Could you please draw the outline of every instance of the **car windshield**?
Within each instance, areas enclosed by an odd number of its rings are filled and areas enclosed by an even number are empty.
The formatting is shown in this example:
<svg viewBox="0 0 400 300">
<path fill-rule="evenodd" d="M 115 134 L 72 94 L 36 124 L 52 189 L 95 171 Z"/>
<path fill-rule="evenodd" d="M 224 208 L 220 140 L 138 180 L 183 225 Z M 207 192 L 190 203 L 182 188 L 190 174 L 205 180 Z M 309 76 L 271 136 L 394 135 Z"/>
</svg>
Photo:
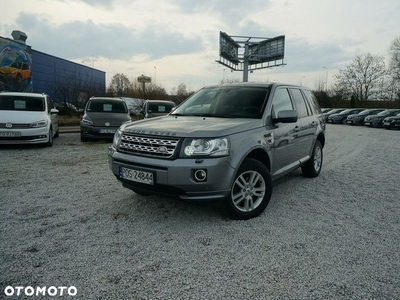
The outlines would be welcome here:
<svg viewBox="0 0 400 300">
<path fill-rule="evenodd" d="M 44 98 L 40 97 L 18 96 L 0 95 L 0 110 L 19 111 L 44 111 L 45 109 L 45 105 Z"/>
<path fill-rule="evenodd" d="M 384 111 L 383 111 L 377 114 L 379 116 L 383 116 L 394 115 L 400 112 L 400 111 L 396 111 L 386 110 Z"/>
<path fill-rule="evenodd" d="M 222 87 L 216 87 L 204 88 L 193 95 L 180 105 L 171 115 L 188 116 L 224 117 L 227 118 L 261 118 L 266 105 L 269 89 L 264 87 L 252 87 L 230 86 L 226 86 Z"/>
<path fill-rule="evenodd" d="M 349 113 L 351 113 L 352 109 L 347 109 L 339 113 L 341 115 Z"/>
<path fill-rule="evenodd" d="M 339 109 L 332 109 L 334 110 L 330 110 L 330 111 L 326 113 L 332 114 L 330 113 L 334 114 L 332 113 L 338 113 L 343 110 Z"/>
<path fill-rule="evenodd" d="M 370 114 L 373 110 L 365 110 L 361 112 L 357 115 L 366 115 Z"/>
<path fill-rule="evenodd" d="M 126 104 L 122 101 L 111 100 L 105 99 L 101 99 L 103 100 L 90 100 L 87 106 L 86 111 L 89 112 L 95 112 L 114 113 L 127 113 L 127 108 Z"/>
<path fill-rule="evenodd" d="M 149 105 L 149 112 L 156 113 L 169 113 L 175 105 L 172 103 L 154 102 L 150 102 Z"/>
</svg>

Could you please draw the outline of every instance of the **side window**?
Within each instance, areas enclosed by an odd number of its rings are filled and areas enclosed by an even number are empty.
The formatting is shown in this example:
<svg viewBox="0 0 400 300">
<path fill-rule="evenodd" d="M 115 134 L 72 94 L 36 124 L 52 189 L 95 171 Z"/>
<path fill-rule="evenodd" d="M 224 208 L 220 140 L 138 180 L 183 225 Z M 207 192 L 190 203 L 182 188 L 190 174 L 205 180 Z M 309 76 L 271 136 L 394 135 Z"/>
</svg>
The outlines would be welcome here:
<svg viewBox="0 0 400 300">
<path fill-rule="evenodd" d="M 48 107 L 48 111 L 49 113 L 51 109 L 54 108 L 54 105 L 52 101 L 49 97 L 46 97 L 47 107 Z"/>
<path fill-rule="evenodd" d="M 309 103 L 311 104 L 313 112 L 316 114 L 321 114 L 322 112 L 320 108 L 319 104 L 315 96 L 312 92 L 308 90 L 304 90 L 304 93 L 306 97 L 307 98 Z"/>
<path fill-rule="evenodd" d="M 283 88 L 275 90 L 275 91 L 272 102 L 272 118 L 277 118 L 279 112 L 283 110 L 293 110 L 293 106 L 287 89 Z"/>
<path fill-rule="evenodd" d="M 306 104 L 300 89 L 296 89 L 292 88 L 293 89 L 290 89 L 298 114 L 298 116 L 299 118 L 308 116 L 308 112 Z"/>
</svg>

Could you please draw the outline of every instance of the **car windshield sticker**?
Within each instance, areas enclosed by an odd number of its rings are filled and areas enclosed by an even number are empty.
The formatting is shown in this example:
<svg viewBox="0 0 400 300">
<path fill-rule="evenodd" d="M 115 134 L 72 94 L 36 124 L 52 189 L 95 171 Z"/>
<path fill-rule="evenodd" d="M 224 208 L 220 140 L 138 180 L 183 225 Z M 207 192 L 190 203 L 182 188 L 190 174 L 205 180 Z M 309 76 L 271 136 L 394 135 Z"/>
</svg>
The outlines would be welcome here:
<svg viewBox="0 0 400 300">
<path fill-rule="evenodd" d="M 165 112 L 165 106 L 159 106 L 158 109 L 159 112 Z"/>
<path fill-rule="evenodd" d="M 110 104 L 103 104 L 103 111 L 112 111 L 112 105 Z"/>
<path fill-rule="evenodd" d="M 17 109 L 26 109 L 26 102 L 22 100 L 15 100 L 14 103 L 14 108 Z"/>
</svg>

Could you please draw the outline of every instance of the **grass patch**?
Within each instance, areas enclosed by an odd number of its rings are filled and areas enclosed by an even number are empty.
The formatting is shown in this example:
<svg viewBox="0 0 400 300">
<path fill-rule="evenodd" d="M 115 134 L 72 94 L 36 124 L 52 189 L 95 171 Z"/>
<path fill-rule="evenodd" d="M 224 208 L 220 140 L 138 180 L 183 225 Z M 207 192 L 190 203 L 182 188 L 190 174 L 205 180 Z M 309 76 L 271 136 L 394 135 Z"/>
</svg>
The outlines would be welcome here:
<svg viewBox="0 0 400 300">
<path fill-rule="evenodd" d="M 79 126 L 80 124 L 81 117 L 79 116 L 70 116 L 67 115 L 63 116 L 59 116 L 59 126 Z"/>
</svg>

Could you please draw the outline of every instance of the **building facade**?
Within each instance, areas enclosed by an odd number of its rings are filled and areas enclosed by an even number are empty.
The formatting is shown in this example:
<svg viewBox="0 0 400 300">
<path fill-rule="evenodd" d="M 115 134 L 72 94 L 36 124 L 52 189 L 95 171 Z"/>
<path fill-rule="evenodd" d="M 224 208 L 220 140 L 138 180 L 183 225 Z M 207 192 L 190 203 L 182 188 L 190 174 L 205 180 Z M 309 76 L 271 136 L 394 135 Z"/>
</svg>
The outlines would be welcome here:
<svg viewBox="0 0 400 300">
<path fill-rule="evenodd" d="M 106 88 L 105 72 L 88 66 L 79 64 L 48 54 L 38 51 L 25 43 L 27 37 L 25 33 L 18 31 L 13 31 L 12 35 L 14 39 L 0 37 L 0 91 L 6 91 L 44 93 L 48 94 L 57 102 L 70 103 L 80 108 L 90 96 L 104 96 Z"/>
</svg>

